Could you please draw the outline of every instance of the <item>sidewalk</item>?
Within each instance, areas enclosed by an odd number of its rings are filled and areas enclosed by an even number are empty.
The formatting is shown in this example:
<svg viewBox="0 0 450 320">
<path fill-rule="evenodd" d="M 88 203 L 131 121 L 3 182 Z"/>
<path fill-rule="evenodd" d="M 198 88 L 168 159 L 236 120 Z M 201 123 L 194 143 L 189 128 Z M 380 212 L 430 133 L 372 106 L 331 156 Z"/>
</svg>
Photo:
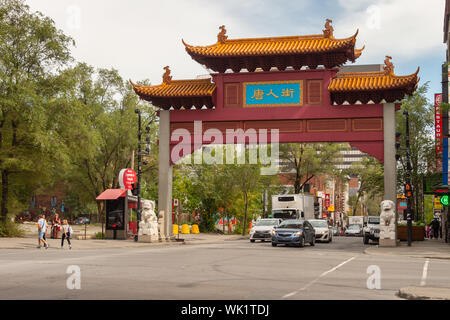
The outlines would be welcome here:
<svg viewBox="0 0 450 320">
<path fill-rule="evenodd" d="M 411 243 L 411 247 L 408 247 L 407 242 L 401 241 L 399 246 L 395 247 L 384 247 L 372 246 L 364 250 L 364 254 L 383 256 L 405 256 L 417 258 L 440 259 L 450 259 L 450 244 L 446 243 L 442 240 L 431 240 L 427 239 L 423 241 L 414 241 Z"/>
<path fill-rule="evenodd" d="M 84 240 L 72 239 L 72 250 L 89 249 L 116 248 L 138 248 L 154 246 L 192 245 L 201 244 L 221 243 L 225 241 L 232 241 L 244 239 L 248 239 L 248 236 L 234 235 L 225 235 L 217 234 L 201 233 L 199 234 L 180 234 L 179 238 L 185 240 L 182 242 L 172 241 L 154 242 L 150 243 L 136 242 L 132 239 L 126 240 L 102 240 L 90 239 Z M 37 249 L 38 242 L 37 235 L 35 237 L 15 238 L 0 238 L 0 249 Z M 60 247 L 61 239 L 47 239 L 51 249 Z M 65 247 L 67 248 L 67 243 L 65 243 Z"/>
</svg>

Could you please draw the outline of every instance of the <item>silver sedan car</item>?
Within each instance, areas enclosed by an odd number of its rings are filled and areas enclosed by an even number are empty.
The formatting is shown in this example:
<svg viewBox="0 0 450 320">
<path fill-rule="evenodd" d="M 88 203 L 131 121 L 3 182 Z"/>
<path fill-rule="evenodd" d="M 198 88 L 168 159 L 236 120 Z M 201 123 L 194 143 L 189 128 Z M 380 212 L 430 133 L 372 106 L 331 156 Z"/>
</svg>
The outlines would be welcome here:
<svg viewBox="0 0 450 320">
<path fill-rule="evenodd" d="M 328 224 L 327 220 L 321 219 L 310 219 L 312 220 L 308 220 L 314 228 L 315 232 L 316 241 L 325 242 L 329 243 L 332 242 L 333 234 L 333 232 L 331 228 Z"/>
</svg>

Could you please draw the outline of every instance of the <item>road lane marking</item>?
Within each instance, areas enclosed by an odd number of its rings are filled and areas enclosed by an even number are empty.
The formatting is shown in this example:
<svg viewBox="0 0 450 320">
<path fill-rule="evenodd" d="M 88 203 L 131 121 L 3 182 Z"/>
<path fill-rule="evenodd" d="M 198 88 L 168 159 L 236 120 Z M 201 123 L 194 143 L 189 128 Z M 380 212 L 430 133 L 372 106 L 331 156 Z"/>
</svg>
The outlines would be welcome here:
<svg viewBox="0 0 450 320">
<path fill-rule="evenodd" d="M 332 272 L 338 269 L 349 262 L 355 259 L 357 257 L 355 256 L 343 262 L 329 270 L 324 272 L 317 278 L 313 280 L 306 285 L 300 289 L 296 291 L 294 291 L 283 296 L 282 299 L 284 299 L 292 296 L 300 292 L 305 290 L 322 278 Z"/>
<path fill-rule="evenodd" d="M 427 259 L 424 264 L 422 278 L 420 284 L 420 286 L 424 286 L 426 285 L 426 281 L 428 269 L 429 263 L 429 259 Z"/>
</svg>

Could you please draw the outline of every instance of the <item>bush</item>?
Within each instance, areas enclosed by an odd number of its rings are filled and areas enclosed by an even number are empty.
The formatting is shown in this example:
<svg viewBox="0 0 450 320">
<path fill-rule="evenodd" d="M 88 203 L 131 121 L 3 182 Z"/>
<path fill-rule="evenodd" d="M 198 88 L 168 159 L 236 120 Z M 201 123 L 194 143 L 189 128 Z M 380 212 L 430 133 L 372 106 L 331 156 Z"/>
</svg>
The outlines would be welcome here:
<svg viewBox="0 0 450 320">
<path fill-rule="evenodd" d="M 0 222 L 0 237 L 23 237 L 24 235 L 24 231 L 20 228 L 20 224 L 14 223 L 10 221 L 5 222 L 7 223 Z"/>
<path fill-rule="evenodd" d="M 97 232 L 95 236 L 97 240 L 98 239 L 105 239 L 105 234 L 101 232 Z"/>
</svg>

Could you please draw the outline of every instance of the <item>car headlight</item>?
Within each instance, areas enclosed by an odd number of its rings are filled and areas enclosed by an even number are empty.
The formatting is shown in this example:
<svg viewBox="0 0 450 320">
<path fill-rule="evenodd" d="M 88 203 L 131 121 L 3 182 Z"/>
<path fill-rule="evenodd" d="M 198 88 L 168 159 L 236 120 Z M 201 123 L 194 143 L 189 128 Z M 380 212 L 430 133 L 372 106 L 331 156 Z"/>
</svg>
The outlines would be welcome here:
<svg viewBox="0 0 450 320">
<path fill-rule="evenodd" d="M 255 233 L 255 231 L 256 230 L 252 229 L 250 230 L 250 234 Z"/>
<path fill-rule="evenodd" d="M 293 235 L 297 236 L 301 236 L 302 235 L 302 231 L 298 231 L 300 232 L 297 232 Z"/>
<path fill-rule="evenodd" d="M 271 230 L 270 234 L 271 233 L 273 235 L 277 234 L 276 233 L 275 230 Z"/>
<path fill-rule="evenodd" d="M 322 234 L 326 234 L 327 232 L 328 231 L 323 231 Z"/>
</svg>

